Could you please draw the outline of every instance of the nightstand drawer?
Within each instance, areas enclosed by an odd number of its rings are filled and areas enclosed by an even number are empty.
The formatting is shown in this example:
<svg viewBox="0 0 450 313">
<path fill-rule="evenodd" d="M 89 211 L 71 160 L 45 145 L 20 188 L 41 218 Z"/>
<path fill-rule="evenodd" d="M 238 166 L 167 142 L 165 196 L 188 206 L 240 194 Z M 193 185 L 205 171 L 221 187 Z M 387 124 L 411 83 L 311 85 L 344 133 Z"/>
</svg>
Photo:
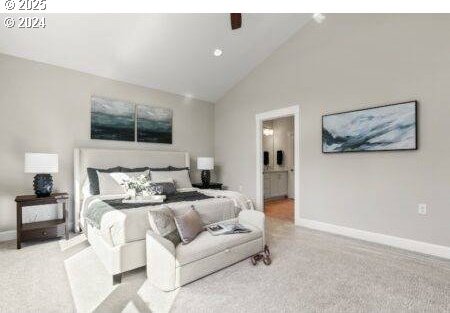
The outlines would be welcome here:
<svg viewBox="0 0 450 313">
<path fill-rule="evenodd" d="M 45 228 L 37 229 L 23 230 L 21 234 L 21 239 L 24 240 L 31 240 L 36 239 L 36 240 L 53 238 L 57 237 L 64 236 L 65 232 L 65 226 L 63 225 L 56 225 L 58 226 L 54 226 Z"/>
</svg>

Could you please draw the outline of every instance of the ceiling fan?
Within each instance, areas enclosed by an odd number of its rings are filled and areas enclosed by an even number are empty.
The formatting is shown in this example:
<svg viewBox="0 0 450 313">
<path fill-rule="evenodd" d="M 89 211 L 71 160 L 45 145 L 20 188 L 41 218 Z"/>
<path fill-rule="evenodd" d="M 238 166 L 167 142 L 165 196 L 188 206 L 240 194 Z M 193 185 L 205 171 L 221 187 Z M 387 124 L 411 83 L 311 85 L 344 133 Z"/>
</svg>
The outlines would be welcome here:
<svg viewBox="0 0 450 313">
<path fill-rule="evenodd" d="M 230 13 L 231 29 L 233 30 L 241 28 L 242 22 L 242 14 L 240 13 Z"/>
</svg>

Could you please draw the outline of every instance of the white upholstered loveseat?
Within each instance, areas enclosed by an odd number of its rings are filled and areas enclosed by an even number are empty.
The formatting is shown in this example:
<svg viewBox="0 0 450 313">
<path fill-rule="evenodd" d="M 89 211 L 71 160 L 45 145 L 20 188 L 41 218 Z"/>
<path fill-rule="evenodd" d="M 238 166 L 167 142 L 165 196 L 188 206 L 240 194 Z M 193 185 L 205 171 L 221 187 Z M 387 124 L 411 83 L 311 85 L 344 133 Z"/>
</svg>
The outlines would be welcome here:
<svg viewBox="0 0 450 313">
<path fill-rule="evenodd" d="M 204 231 L 197 236 L 193 241 L 186 245 L 180 244 L 176 246 L 170 241 L 158 235 L 151 231 L 147 232 L 146 240 L 147 250 L 147 276 L 151 283 L 158 288 L 165 291 L 170 291 L 230 265 L 252 256 L 263 251 L 265 246 L 265 217 L 263 212 L 252 210 L 244 210 L 239 213 L 238 221 L 252 230 L 252 232 L 239 234 L 213 236 L 209 232 Z"/>
</svg>

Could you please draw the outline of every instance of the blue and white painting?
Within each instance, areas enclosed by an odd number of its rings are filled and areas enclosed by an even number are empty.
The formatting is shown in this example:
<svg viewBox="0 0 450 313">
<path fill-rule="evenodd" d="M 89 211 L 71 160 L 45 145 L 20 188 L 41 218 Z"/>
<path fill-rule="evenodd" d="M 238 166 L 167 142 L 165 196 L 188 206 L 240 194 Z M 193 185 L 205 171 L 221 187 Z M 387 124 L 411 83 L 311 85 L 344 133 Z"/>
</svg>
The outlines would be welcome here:
<svg viewBox="0 0 450 313">
<path fill-rule="evenodd" d="M 135 141 L 135 108 L 134 104 L 118 100 L 96 97 L 92 96 L 91 99 L 91 139 L 115 140 L 124 141 Z"/>
<path fill-rule="evenodd" d="M 173 114 L 171 109 L 158 107 L 154 107 L 146 105 L 137 105 L 137 142 L 159 143 L 172 144 L 172 122 Z"/>
<path fill-rule="evenodd" d="M 371 151 L 406 150 L 413 150 L 417 149 L 417 125 L 416 108 L 417 104 L 414 100 L 413 102 L 404 103 L 361 110 L 328 115 L 323 116 L 322 139 L 322 148 L 324 153 L 350 152 Z"/>
</svg>

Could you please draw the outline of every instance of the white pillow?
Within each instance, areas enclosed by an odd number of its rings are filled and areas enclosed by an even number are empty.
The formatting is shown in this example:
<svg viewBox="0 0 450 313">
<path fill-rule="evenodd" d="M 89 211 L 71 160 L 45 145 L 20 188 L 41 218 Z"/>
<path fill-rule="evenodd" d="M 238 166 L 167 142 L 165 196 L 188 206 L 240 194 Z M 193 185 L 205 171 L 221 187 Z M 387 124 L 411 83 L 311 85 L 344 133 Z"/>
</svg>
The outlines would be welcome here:
<svg viewBox="0 0 450 313">
<path fill-rule="evenodd" d="M 177 189 L 184 188 L 191 188 L 192 186 L 191 182 L 189 177 L 188 170 L 181 170 L 177 171 L 152 171 L 150 172 L 151 180 L 154 181 L 161 181 L 171 179 L 175 182 L 175 185 Z"/>
<path fill-rule="evenodd" d="M 99 187 L 100 195 L 112 195 L 125 194 L 127 191 L 123 183 L 127 180 L 138 177 L 142 175 L 149 176 L 149 170 L 141 172 L 114 172 L 110 173 L 97 171 L 98 178 L 99 182 Z"/>
<path fill-rule="evenodd" d="M 174 178 L 168 178 L 160 180 L 158 179 L 151 179 L 151 183 L 170 183 L 175 184 L 174 180 L 172 179 Z"/>
</svg>

